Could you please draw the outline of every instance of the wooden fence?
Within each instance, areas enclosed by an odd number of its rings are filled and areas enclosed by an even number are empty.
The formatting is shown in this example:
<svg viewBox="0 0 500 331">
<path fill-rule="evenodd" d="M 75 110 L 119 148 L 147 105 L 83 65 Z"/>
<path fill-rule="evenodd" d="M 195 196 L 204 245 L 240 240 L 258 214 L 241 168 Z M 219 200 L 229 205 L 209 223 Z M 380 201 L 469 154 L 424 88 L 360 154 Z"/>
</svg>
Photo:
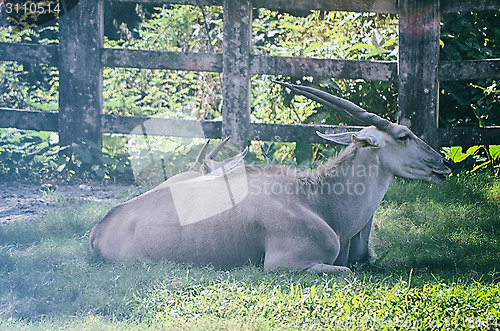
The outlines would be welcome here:
<svg viewBox="0 0 500 331">
<path fill-rule="evenodd" d="M 78 5 L 59 19 L 59 45 L 45 45 L 14 43 L 0 43 L 0 61 L 16 61 L 28 63 L 46 63 L 59 68 L 59 112 L 34 111 L 0 108 L 0 127 L 6 127 L 59 132 L 61 145 L 85 139 L 101 144 L 102 133 L 119 133 L 128 134 L 137 126 L 147 120 L 154 121 L 160 129 L 149 134 L 181 136 L 193 130 L 183 130 L 201 123 L 205 137 L 216 138 L 231 135 L 233 141 L 241 145 L 250 140 L 281 141 L 322 142 L 314 131 L 343 132 L 351 128 L 335 126 L 250 123 L 250 78 L 252 74 L 329 77 L 386 81 L 396 81 L 398 85 L 398 120 L 435 147 L 459 145 L 464 146 L 479 144 L 500 144 L 500 128 L 438 128 L 438 103 L 439 81 L 500 78 L 500 59 L 448 62 L 439 61 L 439 36 L 440 14 L 448 12 L 492 10 L 500 9 L 500 0 L 469 1 L 465 0 L 282 0 L 80 0 Z M 399 13 L 399 61 L 370 61 L 325 59 L 255 55 L 251 51 L 252 7 L 287 10 L 309 10 Z M 118 67 L 223 72 L 223 121 L 200 121 L 122 116 L 103 114 L 102 67 Z M 146 3 L 223 6 L 223 53 L 201 53 L 134 50 L 103 48 L 103 1 Z"/>
</svg>

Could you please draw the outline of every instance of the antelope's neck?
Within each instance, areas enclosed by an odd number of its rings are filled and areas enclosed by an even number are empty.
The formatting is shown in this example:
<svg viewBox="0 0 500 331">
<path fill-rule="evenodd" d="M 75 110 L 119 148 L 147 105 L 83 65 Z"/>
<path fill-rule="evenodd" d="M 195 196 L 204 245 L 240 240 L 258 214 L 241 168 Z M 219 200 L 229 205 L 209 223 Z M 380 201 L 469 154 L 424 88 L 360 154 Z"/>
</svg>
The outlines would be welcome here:
<svg viewBox="0 0 500 331">
<path fill-rule="evenodd" d="M 361 230 L 375 212 L 394 177 L 382 168 L 377 154 L 372 150 L 365 148 L 360 148 L 355 150 L 353 154 L 322 170 L 314 184 L 310 186 L 309 201 L 314 204 L 315 208 L 330 225 L 337 231 L 343 232 L 346 237 L 352 236 Z"/>
</svg>

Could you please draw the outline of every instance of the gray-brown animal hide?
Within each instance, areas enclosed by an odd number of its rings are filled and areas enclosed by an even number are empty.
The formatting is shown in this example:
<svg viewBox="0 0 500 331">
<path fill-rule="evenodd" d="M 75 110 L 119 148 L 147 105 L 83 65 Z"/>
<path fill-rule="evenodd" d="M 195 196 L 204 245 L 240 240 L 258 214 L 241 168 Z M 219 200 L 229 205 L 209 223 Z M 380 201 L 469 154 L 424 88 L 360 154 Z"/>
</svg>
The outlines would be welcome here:
<svg viewBox="0 0 500 331">
<path fill-rule="evenodd" d="M 327 140 L 349 145 L 339 156 L 313 172 L 299 173 L 290 168 L 276 165 L 260 165 L 242 166 L 210 176 L 199 176 L 161 186 L 114 208 L 93 228 L 90 238 L 92 246 L 108 259 L 114 260 L 138 257 L 200 265 L 210 265 L 225 269 L 250 263 L 264 266 L 265 270 L 284 268 L 294 270 L 311 270 L 321 272 L 349 272 L 348 265 L 365 262 L 370 258 L 369 239 L 374 213 L 395 176 L 418 179 L 436 183 L 441 182 L 450 171 L 442 157 L 404 126 L 378 121 L 378 127 L 370 126 L 356 133 L 333 135 L 319 134 Z"/>
</svg>

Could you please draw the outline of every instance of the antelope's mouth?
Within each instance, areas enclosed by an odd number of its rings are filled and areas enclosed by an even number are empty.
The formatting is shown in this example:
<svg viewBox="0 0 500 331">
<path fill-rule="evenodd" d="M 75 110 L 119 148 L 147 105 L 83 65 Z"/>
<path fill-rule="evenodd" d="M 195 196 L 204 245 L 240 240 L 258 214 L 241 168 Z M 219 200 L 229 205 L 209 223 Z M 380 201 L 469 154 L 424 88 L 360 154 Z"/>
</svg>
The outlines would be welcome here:
<svg viewBox="0 0 500 331">
<path fill-rule="evenodd" d="M 447 170 L 433 170 L 431 174 L 431 182 L 437 183 L 441 183 L 445 181 L 448 176 L 451 172 L 451 169 L 447 168 L 445 169 Z"/>
<path fill-rule="evenodd" d="M 446 175 L 440 173 L 432 172 L 431 182 L 437 183 L 441 183 L 445 181 L 447 177 Z"/>
</svg>

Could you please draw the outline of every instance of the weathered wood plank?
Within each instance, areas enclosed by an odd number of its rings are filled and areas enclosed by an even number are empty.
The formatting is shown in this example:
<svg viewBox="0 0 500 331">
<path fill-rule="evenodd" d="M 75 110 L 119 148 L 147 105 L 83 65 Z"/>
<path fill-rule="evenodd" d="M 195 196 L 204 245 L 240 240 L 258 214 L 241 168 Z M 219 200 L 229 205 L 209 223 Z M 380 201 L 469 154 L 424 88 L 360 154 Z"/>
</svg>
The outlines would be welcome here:
<svg viewBox="0 0 500 331">
<path fill-rule="evenodd" d="M 101 118 L 102 133 L 142 134 L 141 125 L 147 122 L 146 129 L 146 133 L 150 135 L 184 137 L 209 138 L 217 139 L 221 137 L 222 121 L 202 121 L 178 119 L 158 118 L 135 116 L 126 116 L 103 114 Z M 362 127 L 344 126 L 315 125 L 276 124 L 270 123 L 250 123 L 248 140 L 254 140 L 284 142 L 291 142 L 298 141 L 312 143 L 325 143 L 325 140 L 316 135 L 316 131 L 327 133 L 356 132 L 362 129 Z"/>
<path fill-rule="evenodd" d="M 296 76 L 333 77 L 349 79 L 359 78 L 368 80 L 393 81 L 397 79 L 397 61 L 374 61 L 330 59 L 253 55 L 251 59 L 250 74 L 264 74 Z M 222 72 L 222 54 L 211 53 L 147 51 L 103 48 L 101 57 L 103 66 L 157 69 L 204 71 Z M 439 65 L 439 81 L 493 78 L 500 78 L 500 59 L 487 59 L 485 60 L 453 61 L 442 61 Z M 3 55 L 0 47 L 0 59 L 20 61 Z M 42 63 L 54 63 L 50 60 L 42 59 Z M 52 48 L 53 52 L 57 58 L 56 48 Z M 37 62 L 30 58 L 25 60 Z"/>
<path fill-rule="evenodd" d="M 363 1 L 341 0 L 312 0 L 308 1 L 298 0 L 252 0 L 252 6 L 258 8 L 264 8 L 284 10 L 299 11 L 321 10 L 328 11 L 345 11 L 366 12 L 389 13 L 397 13 L 397 0 L 367 0 Z M 223 6 L 223 0 L 108 0 L 106 1 L 125 2 L 164 4 L 201 5 L 202 6 Z"/>
<path fill-rule="evenodd" d="M 489 59 L 485 60 L 454 61 L 442 61 L 439 65 L 439 81 L 463 80 L 484 79 L 489 78 L 493 79 L 496 78 L 500 78 L 500 59 Z"/>
<path fill-rule="evenodd" d="M 0 127 L 5 128 L 13 128 L 29 130 L 44 131 L 58 131 L 58 112 L 38 111 L 31 111 L 7 108 L 0 108 Z"/>
<path fill-rule="evenodd" d="M 178 4 L 182 5 L 205 6 L 222 6 L 223 1 L 221 0 L 106 0 L 104 1 L 113 2 L 131 2 L 135 3 L 156 4 Z"/>
<path fill-rule="evenodd" d="M 210 53 L 178 52 L 156 51 L 131 50 L 127 49 L 116 49 L 104 48 L 101 55 L 102 65 L 106 67 L 125 67 L 136 68 L 159 69 L 177 70 L 200 71 L 222 72 L 222 54 Z"/>
<path fill-rule="evenodd" d="M 223 137 L 231 136 L 231 141 L 241 146 L 246 145 L 248 140 L 248 132 L 250 120 L 250 106 L 251 102 L 250 97 L 250 63 L 251 45 L 252 37 L 251 33 L 252 25 L 252 6 L 250 0 L 224 0 L 223 35 L 223 107 L 222 111 L 223 115 L 222 133 Z"/>
<path fill-rule="evenodd" d="M 99 145 L 101 144 L 101 135 L 99 115 L 102 111 L 102 70 L 100 58 L 100 52 L 103 45 L 103 11 L 102 0 L 82 0 L 70 11 L 59 18 L 60 51 L 59 66 L 60 73 L 59 100 L 59 123 L 60 143 L 64 145 L 85 140 L 89 140 Z"/>
<path fill-rule="evenodd" d="M 500 0 L 476 0 L 472 1 L 468 0 L 441 0 L 441 12 L 445 13 L 452 12 L 474 12 L 486 10 L 496 10 L 500 9 Z"/>
<path fill-rule="evenodd" d="M 500 127 L 496 127 L 492 128 L 444 128 L 438 129 L 437 135 L 439 147 L 448 146 L 458 146 L 469 147 L 475 145 L 500 145 Z"/>
<path fill-rule="evenodd" d="M 412 129 L 412 131 L 433 147 L 436 143 L 436 133 L 438 126 L 438 72 L 439 40 L 439 26 L 440 22 L 439 11 L 439 0 L 399 0 L 399 7 L 399 65 L 398 88 L 398 121 Z"/>
<path fill-rule="evenodd" d="M 281 142 L 294 142 L 298 141 L 306 143 L 326 143 L 325 140 L 317 135 L 315 131 L 319 131 L 323 133 L 333 133 L 356 132 L 362 129 L 362 127 L 342 126 L 318 125 L 285 124 L 261 123 L 251 123 L 249 135 L 250 140 L 270 141 Z"/>
<path fill-rule="evenodd" d="M 344 11 L 365 12 L 388 13 L 397 14 L 397 0 L 366 0 L 362 1 L 342 0 L 311 0 L 307 1 L 301 0 L 253 0 L 254 7 L 260 7 L 274 9 L 300 11 L 306 12 L 311 10 L 334 11 Z"/>
<path fill-rule="evenodd" d="M 336 77 L 340 78 L 353 79 L 359 78 L 369 80 L 392 81 L 396 80 L 397 74 L 397 63 L 390 61 L 374 61 L 330 59 L 253 55 L 250 61 L 250 74 L 267 74 L 295 76 Z M 157 69 L 204 71 L 221 72 L 223 55 L 216 53 L 171 52 L 159 51 L 148 51 L 121 49 L 113 49 L 103 48 L 101 57 L 103 66 L 112 67 L 123 67 Z"/>
<path fill-rule="evenodd" d="M 147 122 L 147 135 L 186 137 L 209 138 L 221 138 L 221 132 L 222 122 L 218 121 L 203 121 L 176 119 L 156 118 L 137 116 L 106 115 L 101 115 L 101 121 L 102 133 L 106 133 L 137 134 L 140 130 L 140 126 Z"/>
<path fill-rule="evenodd" d="M 46 63 L 56 67 L 58 63 L 58 47 L 55 45 L 41 45 L 37 44 L 15 43 L 0 43 L 0 61 L 15 61 L 25 63 Z"/>
<path fill-rule="evenodd" d="M 148 135 L 187 137 L 210 138 L 216 139 L 221 137 L 221 129 L 222 123 L 218 121 L 203 121 L 155 118 L 134 116 L 101 115 L 101 121 L 102 133 L 114 133 L 129 134 L 144 122 L 149 121 L 153 125 L 148 125 Z M 288 142 L 299 141 L 309 143 L 325 143 L 325 141 L 316 135 L 316 131 L 327 133 L 353 132 L 361 130 L 363 127 L 317 125 L 276 124 L 269 123 L 250 123 L 249 140 Z M 0 127 L 5 128 L 11 127 L 20 129 L 42 131 L 58 131 L 58 112 L 33 111 L 5 108 L 0 108 Z M 487 145 L 500 144 L 500 127 L 492 128 L 452 128 L 438 129 L 437 137 L 439 146 L 469 146 L 481 144 Z M 200 125 L 204 134 L 198 134 Z"/>
<path fill-rule="evenodd" d="M 296 57 L 271 56 L 261 55 L 255 55 L 251 57 L 251 65 L 250 70 L 252 74 L 266 74 L 290 76 L 298 77 L 303 76 L 326 77 L 332 77 L 350 79 L 359 79 L 389 81 L 395 81 L 397 77 L 397 62 L 385 61 L 344 60 Z"/>
<path fill-rule="evenodd" d="M 336 11 L 371 12 L 379 13 L 398 14 L 398 9 L 397 0 L 370 0 L 362 1 L 340 0 L 314 0 L 310 1 L 296 0 L 252 0 L 253 7 L 295 11 L 308 11 L 313 10 Z M 477 0 L 473 1 L 467 0 L 441 0 L 441 12 L 446 13 L 453 12 L 470 11 L 474 12 L 486 10 L 496 10 L 500 9 L 500 0 Z M 154 4 L 175 4 L 200 6 L 222 6 L 223 0 L 105 0 L 116 2 L 128 2 Z"/>
</svg>

